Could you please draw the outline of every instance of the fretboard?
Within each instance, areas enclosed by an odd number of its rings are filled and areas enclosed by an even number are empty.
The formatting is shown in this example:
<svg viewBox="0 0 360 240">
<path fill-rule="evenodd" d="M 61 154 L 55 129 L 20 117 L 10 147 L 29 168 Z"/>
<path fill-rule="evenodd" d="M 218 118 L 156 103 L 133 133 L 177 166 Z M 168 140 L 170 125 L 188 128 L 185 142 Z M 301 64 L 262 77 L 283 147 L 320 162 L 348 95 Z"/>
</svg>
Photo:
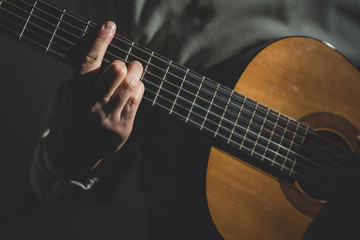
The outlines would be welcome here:
<svg viewBox="0 0 360 240">
<path fill-rule="evenodd" d="M 289 176 L 295 175 L 296 155 L 296 150 L 304 141 L 310 130 L 299 122 L 270 109 L 208 78 L 174 62 L 117 34 L 108 49 L 104 61 L 105 65 L 118 58 L 127 63 L 135 60 L 140 61 L 144 67 L 142 79 L 145 86 L 144 100 L 153 106 L 157 107 L 212 137 L 249 156 L 253 159 L 277 170 Z M 72 66 L 76 66 L 81 60 L 84 39 L 98 29 L 98 25 L 64 9 L 60 8 L 45 1 L 33 0 L 0 0 L 0 28 L 4 31 L 50 55 L 51 55 Z"/>
</svg>

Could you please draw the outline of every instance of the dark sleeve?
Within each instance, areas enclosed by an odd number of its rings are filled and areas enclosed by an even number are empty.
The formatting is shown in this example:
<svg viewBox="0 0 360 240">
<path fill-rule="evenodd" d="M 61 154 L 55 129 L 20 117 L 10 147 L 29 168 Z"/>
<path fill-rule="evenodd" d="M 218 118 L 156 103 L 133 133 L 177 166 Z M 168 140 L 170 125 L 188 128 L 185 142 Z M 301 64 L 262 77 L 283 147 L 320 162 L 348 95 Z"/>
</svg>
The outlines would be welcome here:
<svg viewBox="0 0 360 240">
<path fill-rule="evenodd" d="M 103 164 L 99 169 L 85 179 L 66 179 L 59 175 L 48 157 L 45 145 L 47 134 L 46 132 L 41 138 L 34 153 L 30 173 L 30 183 L 33 190 L 41 202 L 55 206 L 68 207 L 73 207 L 90 205 L 110 200 L 116 192 L 117 186 L 122 174 L 126 172 L 131 166 L 130 162 L 133 162 L 138 154 L 136 145 L 134 141 L 128 141 L 120 151 L 110 158 L 104 159 Z"/>
</svg>

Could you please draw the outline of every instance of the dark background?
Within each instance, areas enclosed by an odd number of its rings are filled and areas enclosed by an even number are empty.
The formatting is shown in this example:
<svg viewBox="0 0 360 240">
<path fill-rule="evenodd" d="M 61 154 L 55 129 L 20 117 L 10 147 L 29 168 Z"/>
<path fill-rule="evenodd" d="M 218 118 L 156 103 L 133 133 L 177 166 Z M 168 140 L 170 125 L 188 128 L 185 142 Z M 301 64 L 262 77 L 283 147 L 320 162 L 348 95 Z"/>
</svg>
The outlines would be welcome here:
<svg viewBox="0 0 360 240">
<path fill-rule="evenodd" d="M 126 191 L 127 195 L 116 196 L 114 200 L 105 205 L 94 206 L 90 209 L 58 210 L 45 207 L 38 202 L 29 185 L 29 169 L 34 149 L 43 130 L 50 105 L 55 94 L 58 84 L 70 77 L 72 69 L 15 39 L 0 32 L 1 74 L 0 97 L 0 125 L 1 131 L 0 144 L 0 184 L 1 188 L 0 199 L 0 239 L 92 239 L 145 239 L 147 214 L 150 201 L 141 194 L 136 183 L 137 178 L 135 168 L 123 177 L 119 187 L 121 193 Z M 52 0 L 57 4 L 70 10 L 74 8 L 76 1 L 68 0 Z"/>
<path fill-rule="evenodd" d="M 0 32 L 1 74 L 0 101 L 0 155 L 0 184 L 1 188 L 0 199 L 0 239 L 145 239 L 145 216 L 148 204 L 137 188 L 134 171 L 125 176 L 119 187 L 127 188 L 128 196 L 118 196 L 111 202 L 106 205 L 93 207 L 90 211 L 86 209 L 68 210 L 57 210 L 45 207 L 38 202 L 29 185 L 29 169 L 34 150 L 43 130 L 50 105 L 56 92 L 58 84 L 71 76 L 72 69 L 58 61 L 7 35 Z M 75 7 L 76 1 L 68 0 L 49 1 L 71 10 Z"/>
</svg>

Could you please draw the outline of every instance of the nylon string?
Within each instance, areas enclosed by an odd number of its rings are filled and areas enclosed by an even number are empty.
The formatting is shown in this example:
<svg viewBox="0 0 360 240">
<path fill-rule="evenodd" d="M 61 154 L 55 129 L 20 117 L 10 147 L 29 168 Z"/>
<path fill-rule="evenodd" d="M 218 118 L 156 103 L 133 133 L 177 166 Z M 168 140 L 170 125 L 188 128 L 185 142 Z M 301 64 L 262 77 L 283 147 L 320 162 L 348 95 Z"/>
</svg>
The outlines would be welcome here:
<svg viewBox="0 0 360 240">
<path fill-rule="evenodd" d="M 267 159 L 272 162 L 273 160 L 269 159 L 266 157 Z M 152 74 L 153 76 L 158 77 L 157 75 Z M 227 140 L 227 138 L 223 136 L 222 137 Z M 252 132 L 253 134 L 258 135 L 256 133 Z M 282 156 L 286 158 L 285 156 L 281 155 L 280 156 Z M 121 49 L 121 50 L 126 52 L 126 51 Z M 210 128 L 209 131 L 212 131 Z M 169 101 L 168 99 L 164 99 Z M 257 154 L 259 154 L 261 156 L 261 154 L 258 153 Z M 300 155 L 297 154 L 299 157 Z M 154 84 L 150 82 L 151 84 Z M 149 101 L 152 101 L 149 99 Z M 202 117 L 201 114 L 200 117 Z M 276 153 L 275 154 L 280 155 Z M 281 165 L 277 163 L 276 164 Z M 166 89 L 164 89 L 165 91 Z M 210 119 L 208 119 L 209 121 Z M 229 130 L 228 128 L 227 130 Z M 232 142 L 234 142 L 231 140 Z M 183 107 L 183 106 L 180 106 Z M 275 144 L 278 145 L 278 144 Z M 170 92 L 170 93 L 172 93 Z M 197 124 L 196 122 L 195 122 Z M 6 1 L 6 0 L 5 1 Z M 45 3 L 45 2 L 44 3 Z M 6 9 L 5 9 L 6 10 Z M 53 17 L 54 17 L 54 16 Z M 51 23 L 50 23 L 51 24 Z M 115 56 L 116 57 L 116 56 Z M 157 86 L 157 85 L 156 85 Z M 178 87 L 178 86 L 177 87 Z M 162 96 L 161 96 L 162 97 Z M 185 100 L 186 100 L 186 99 Z M 205 100 L 206 101 L 206 100 Z M 166 107 L 165 108 L 166 108 Z M 186 108 L 185 109 L 186 109 Z M 181 116 L 182 116 L 182 115 Z M 227 119 L 226 120 L 227 120 Z M 216 123 L 215 123 L 216 124 Z M 199 124 L 198 124 L 199 125 Z M 241 126 L 240 126 L 241 127 Z M 244 128 L 243 128 L 244 129 Z M 237 134 L 237 133 L 236 134 Z M 261 136 L 262 137 L 262 136 Z M 254 142 L 254 141 L 253 141 Z M 236 143 L 236 142 L 235 142 Z M 282 146 L 281 147 L 282 147 Z M 250 149 L 249 149 L 250 150 Z M 266 152 L 265 152 L 266 153 Z M 296 153 L 295 153 L 296 154 Z M 311 161 L 311 160 L 310 160 Z"/>
<path fill-rule="evenodd" d="M 310 130 L 313 135 L 315 135 L 325 141 L 337 146 L 347 152 L 347 149 L 340 145 L 331 141 L 323 136 L 319 135 L 314 131 L 307 127 L 305 128 L 300 124 L 295 125 L 291 123 L 293 127 L 294 126 L 299 127 L 306 130 L 306 131 Z M 315 142 L 308 140 L 310 142 L 315 145 L 336 155 L 340 158 L 346 159 L 346 158 L 330 149 L 327 149 Z M 274 128 L 279 127 L 285 131 L 301 137 L 297 132 L 293 132 L 287 128 L 277 124 L 274 124 Z M 63 20 L 63 22 L 77 29 L 83 33 L 83 35 L 87 32 Z M 86 21 L 79 19 L 80 17 L 75 15 L 72 13 L 65 13 L 68 15 L 78 19 L 84 24 Z M 118 34 L 115 39 L 119 40 L 130 46 L 130 44 L 123 39 L 118 37 Z M 62 10 L 55 7 L 46 2 L 40 1 L 43 3 L 59 11 Z M 60 19 L 48 13 L 39 8 L 37 9 L 58 20 Z M 91 23 L 91 21 L 87 21 L 87 27 L 89 26 L 89 23 L 94 27 L 98 26 L 95 23 Z M 110 44 L 111 46 L 126 53 L 128 51 L 121 49 L 114 45 Z M 234 92 L 238 97 L 245 101 L 245 98 L 238 93 Z M 74 36 L 79 39 L 79 37 L 65 30 L 60 28 L 62 30 Z M 167 61 L 161 58 L 153 56 L 163 62 L 168 63 Z M 162 71 L 166 71 L 164 69 L 160 68 L 156 65 L 149 63 Z M 313 154 L 317 155 L 321 158 L 323 157 L 317 153 L 310 150 Z M 172 66 L 183 72 L 185 71 L 174 65 Z M 302 145 L 300 145 L 295 142 L 296 145 L 305 150 L 309 149 L 304 149 Z M 134 47 L 148 54 L 142 49 L 134 45 Z M 197 78 L 198 82 L 200 78 L 190 72 L 190 74 Z M 280 115 L 283 120 L 290 121 L 290 118 L 287 119 Z M 106 52 L 109 54 L 118 58 L 120 58 L 110 52 Z M 132 54 L 128 54 L 135 57 L 140 60 L 144 60 Z M 177 78 L 180 79 L 180 77 L 171 73 L 169 73 Z M 168 83 L 176 87 L 180 87 L 170 82 Z M 229 90 L 225 88 L 221 88 L 226 91 L 225 92 L 229 93 Z M 209 83 L 213 85 L 216 84 L 204 79 Z M 212 105 L 219 107 L 217 108 L 223 109 L 223 108 L 215 104 Z M 266 119 L 263 121 L 274 123 L 267 119 Z M 187 82 L 196 87 L 198 87 L 191 82 Z M 254 115 L 262 119 L 264 119 L 262 116 Z M 23 2 L 31 6 L 31 4 L 21 0 Z M 230 103 L 238 107 L 240 107 L 239 105 L 233 104 L 231 101 Z M 286 138 L 287 141 L 293 142 L 293 141 Z M 154 75 L 155 77 L 159 79 L 159 76 Z M 271 131 L 265 128 L 266 131 L 270 132 Z M 54 26 L 54 24 L 49 23 L 50 25 Z M 250 102 L 251 105 L 254 105 L 254 103 Z M 250 112 L 249 110 L 245 109 L 245 111 Z M 263 106 L 259 106 L 264 110 Z M 204 90 L 208 93 L 210 91 Z M 191 91 L 190 94 L 194 94 Z M 46 20 L 43 21 L 48 23 Z M 201 98 L 202 100 L 207 101 Z M 26 10 L 22 10 L 26 12 Z M 210 92 L 210 96 L 212 96 L 211 94 Z M 259 126 L 258 124 L 255 125 Z"/>
<path fill-rule="evenodd" d="M 286 158 L 286 156 L 281 155 L 277 153 L 275 154 L 278 155 L 282 156 Z M 296 155 L 301 156 L 299 154 L 295 153 Z M 208 130 L 213 131 L 211 129 Z M 254 133 L 255 135 L 257 134 L 255 133 Z M 270 161 L 272 161 L 271 159 Z M 156 76 L 156 75 L 155 74 L 155 76 Z M 215 122 L 215 124 L 216 124 L 216 123 Z M 226 140 L 226 137 L 225 138 Z M 253 142 L 254 142 L 254 141 L 253 140 Z M 277 144 L 276 143 L 276 145 L 277 145 Z M 266 153 L 266 152 L 265 151 L 265 153 Z M 311 161 L 311 160 L 310 159 L 310 161 Z"/>
<path fill-rule="evenodd" d="M 317 143 L 310 140 L 308 140 L 308 141 L 321 148 L 336 155 L 340 158 L 347 159 L 343 156 L 335 152 L 331 149 L 327 149 Z M 293 132 L 286 127 L 284 128 L 283 126 L 276 124 L 274 124 L 274 130 L 277 126 L 287 132 L 291 133 L 295 136 L 299 136 L 300 135 L 296 132 L 298 131 Z M 86 30 L 91 22 L 92 21 L 88 21 L 86 27 L 85 31 L 65 21 L 61 21 L 63 22 L 79 30 L 79 31 L 83 32 L 83 37 L 86 32 Z M 293 141 L 294 138 L 290 140 L 288 138 L 284 138 L 291 143 L 292 146 L 294 144 L 305 150 L 309 150 L 310 149 L 304 149 L 303 146 Z M 315 132 L 311 130 L 312 134 L 313 134 L 320 138 L 329 142 L 328 139 L 325 138 Z M 259 117 L 259 115 L 255 115 L 263 120 L 263 124 L 265 124 L 265 121 L 272 123 L 271 121 L 266 118 L 265 119 L 261 116 Z M 60 20 L 58 18 L 38 8 L 38 10 L 39 10 L 49 15 L 58 20 Z M 59 8 L 55 8 L 55 7 L 45 2 L 42 2 L 49 6 L 59 11 Z M 60 28 L 62 30 L 76 37 L 76 38 L 80 39 L 79 37 L 65 30 Z M 130 45 L 129 43 L 124 40 L 120 38 L 114 38 L 120 40 L 128 45 Z M 297 130 L 299 126 L 304 129 L 299 123 L 295 126 L 292 122 L 291 125 L 296 127 Z M 126 53 L 126 50 L 120 49 L 116 46 L 110 44 L 110 46 L 112 46 Z M 314 155 L 318 155 L 318 157 L 322 158 L 322 156 L 317 153 L 310 150 L 311 151 Z M 127 54 L 133 56 L 140 60 L 144 60 L 132 54 Z M 223 108 L 215 104 L 209 104 L 215 106 L 223 110 Z M 164 69 L 158 67 L 158 66 L 151 64 L 152 65 L 156 67 L 162 71 L 164 71 Z M 164 62 L 166 62 L 166 61 L 156 56 L 153 56 Z M 155 75 L 150 72 L 147 72 L 154 76 L 159 79 L 159 76 Z M 245 98 L 235 92 L 241 99 L 242 97 L 245 102 Z M 168 82 L 170 84 L 178 88 L 179 86 L 172 84 L 174 83 Z M 344 149 L 342 145 L 338 145 L 338 147 L 342 148 L 346 151 L 348 149 Z M 107 53 L 118 58 L 117 56 L 109 52 Z M 138 49 L 146 53 L 144 50 L 135 46 Z M 32 5 L 28 3 L 21 0 L 23 2 L 29 5 L 29 6 L 33 6 Z M 271 130 L 265 128 L 265 131 L 271 132 Z M 190 72 L 192 75 L 199 79 L 199 77 L 195 75 Z M 208 101 L 200 97 L 201 101 L 202 100 L 206 102 Z M 286 122 L 290 122 L 291 118 L 288 118 Z M 180 79 L 177 75 L 171 74 L 174 76 L 179 79 Z M 193 82 L 187 82 L 189 83 L 194 86 Z M 282 116 L 280 114 L 281 119 L 286 119 Z M 179 68 L 175 65 L 174 67 L 175 67 L 183 71 L 183 70 Z M 245 108 L 244 110 L 248 112 L 251 112 Z M 230 102 L 232 104 L 238 107 L 240 107 L 239 106 Z M 255 121 L 254 125 L 259 126 Z M 280 141 L 281 148 L 285 148 L 287 150 L 286 148 L 282 146 Z M 92 24 L 93 28 L 97 24 Z M 227 91 L 229 90 L 225 88 L 224 88 L 222 89 Z M 79 16 L 72 16 L 75 17 L 79 19 Z M 209 83 L 213 84 L 215 84 L 210 81 L 208 81 Z M 85 23 L 84 20 L 79 20 L 84 23 Z M 55 26 L 54 24 L 49 23 L 50 25 Z M 254 103 L 250 102 L 250 104 L 254 105 Z M 67 15 L 74 15 L 71 13 Z M 194 93 L 190 92 L 189 93 L 193 95 L 193 94 Z M 264 109 L 261 105 L 260 108 Z M 336 143 L 332 143 L 332 144 L 337 145 Z M 195 87 L 195 88 L 199 87 L 195 85 Z M 236 117 L 233 114 L 232 117 Z M 308 129 L 310 128 L 306 128 L 306 132 Z M 206 89 L 205 91 L 209 93 Z M 262 128 L 264 126 L 261 126 L 261 130 Z M 24 11 L 26 10 L 21 9 Z M 224 100 L 223 97 L 222 100 Z"/>
<path fill-rule="evenodd" d="M 281 147 L 287 149 L 281 145 L 280 144 Z M 153 75 L 156 77 L 157 77 L 159 76 Z M 296 152 L 295 154 L 299 156 Z M 120 49 L 123 51 L 126 51 L 124 50 Z M 270 131 L 268 129 L 265 130 Z M 257 134 L 255 133 L 254 133 L 255 135 Z M 278 145 L 277 142 L 276 145 Z M 177 85 L 176 87 L 178 87 Z M 292 142 L 291 140 L 290 142 Z M 54 16 L 53 15 L 53 17 L 54 17 Z M 56 18 L 56 17 L 55 16 L 55 18 Z M 216 124 L 216 123 L 215 122 L 215 124 Z M 261 137 L 262 137 L 262 136 L 261 135 Z M 287 140 L 288 140 L 288 139 L 287 138 Z M 255 147 L 255 146 L 254 145 L 254 147 Z M 282 156 L 283 156 L 283 155 L 282 154 Z M 286 158 L 286 157 L 285 156 L 285 158 Z M 285 162 L 284 163 L 285 165 Z"/>
</svg>

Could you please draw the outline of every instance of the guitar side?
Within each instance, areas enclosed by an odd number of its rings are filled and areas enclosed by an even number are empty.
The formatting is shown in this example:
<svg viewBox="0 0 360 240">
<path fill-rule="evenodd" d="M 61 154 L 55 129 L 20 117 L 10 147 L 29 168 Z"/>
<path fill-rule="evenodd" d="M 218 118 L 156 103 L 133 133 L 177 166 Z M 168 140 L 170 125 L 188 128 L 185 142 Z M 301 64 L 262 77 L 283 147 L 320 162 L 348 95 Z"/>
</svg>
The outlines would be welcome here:
<svg viewBox="0 0 360 240">
<path fill-rule="evenodd" d="M 320 113 L 325 112 L 340 116 L 352 124 L 356 129 L 360 129 L 360 113 L 358 104 L 360 100 L 360 73 L 340 54 L 322 42 L 310 38 L 298 37 L 292 37 L 279 40 L 268 46 L 257 55 L 247 67 L 238 82 L 234 90 L 273 109 L 297 120 L 314 113 Z M 278 179 L 227 153 L 213 146 L 210 153 L 207 173 L 206 188 L 209 210 L 216 227 L 225 239 L 301 239 L 314 217 L 296 208 L 285 194 Z M 360 152 L 353 136 L 360 132 L 352 131 L 352 136 L 343 136 L 355 152 Z M 324 202 L 318 202 L 304 194 L 305 198 L 320 205 Z"/>
</svg>

